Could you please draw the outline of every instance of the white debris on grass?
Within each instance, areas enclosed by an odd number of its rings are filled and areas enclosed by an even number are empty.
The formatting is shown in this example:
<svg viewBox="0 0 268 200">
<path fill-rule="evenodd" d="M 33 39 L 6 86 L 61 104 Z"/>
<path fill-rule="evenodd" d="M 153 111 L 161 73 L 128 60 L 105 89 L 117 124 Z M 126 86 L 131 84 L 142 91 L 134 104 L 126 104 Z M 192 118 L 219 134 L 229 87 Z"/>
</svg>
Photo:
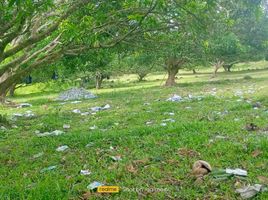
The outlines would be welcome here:
<svg viewBox="0 0 268 200">
<path fill-rule="evenodd" d="M 44 154 L 45 153 L 41 152 L 39 153 L 38 153 L 34 155 L 33 154 L 33 158 L 35 158 L 35 159 L 40 157 L 44 155 Z"/>
<path fill-rule="evenodd" d="M 94 146 L 94 143 L 91 142 L 89 143 L 84 147 L 88 148 Z"/>
<path fill-rule="evenodd" d="M 65 129 L 70 129 L 72 127 L 68 124 L 64 124 L 63 127 Z"/>
<path fill-rule="evenodd" d="M 30 110 L 29 110 L 24 113 L 15 113 L 14 112 L 13 117 L 17 118 L 20 117 L 30 118 L 35 117 L 35 114 Z"/>
<path fill-rule="evenodd" d="M 57 168 L 57 166 L 50 166 L 46 168 L 43 168 L 40 172 L 42 173 L 53 170 Z"/>
<path fill-rule="evenodd" d="M 175 120 L 170 118 L 168 119 L 162 120 L 162 122 L 173 122 L 171 123 L 175 122 Z"/>
<path fill-rule="evenodd" d="M 105 105 L 101 107 L 97 106 L 95 107 L 91 107 L 91 109 L 90 107 L 91 111 L 96 112 L 109 109 L 112 107 L 108 104 Z"/>
<path fill-rule="evenodd" d="M 167 126 L 167 123 L 161 123 L 160 126 Z"/>
<path fill-rule="evenodd" d="M 82 103 L 82 101 L 72 101 L 71 104 L 77 104 Z"/>
<path fill-rule="evenodd" d="M 112 160 L 115 161 L 121 161 L 122 160 L 121 156 L 117 155 L 119 156 L 111 156 Z"/>
<path fill-rule="evenodd" d="M 82 112 L 78 109 L 76 109 L 72 110 L 73 113 L 80 114 Z"/>
<path fill-rule="evenodd" d="M 190 94 L 186 97 L 182 97 L 178 95 L 174 94 L 174 95 L 166 100 L 167 101 L 176 102 L 180 102 L 193 100 L 197 100 L 199 101 L 203 99 L 203 96 L 194 96 Z"/>
<path fill-rule="evenodd" d="M 94 126 L 92 126 L 88 129 L 93 130 L 94 130 L 98 128 L 95 124 Z"/>
<path fill-rule="evenodd" d="M 175 94 L 173 96 L 167 99 L 167 101 L 178 102 L 182 101 L 184 99 L 180 96 Z"/>
<path fill-rule="evenodd" d="M 91 171 L 87 170 L 80 170 L 80 174 L 86 176 L 91 174 Z"/>
<path fill-rule="evenodd" d="M 227 174 L 229 174 L 241 176 L 247 176 L 247 171 L 237 168 L 235 169 L 231 169 L 227 168 L 226 171 Z"/>
<path fill-rule="evenodd" d="M 61 152 L 65 151 L 66 150 L 70 148 L 66 145 L 65 145 L 58 147 L 56 150 L 56 151 Z"/>
<path fill-rule="evenodd" d="M 256 184 L 252 186 L 251 185 L 247 186 L 237 189 L 236 188 L 236 193 L 239 193 L 242 199 L 249 199 L 255 196 L 259 193 L 262 192 L 267 191 L 267 188 L 262 185 L 258 184 Z"/>
<path fill-rule="evenodd" d="M 64 132 L 60 130 L 54 130 L 56 131 L 48 132 L 40 133 L 40 131 L 37 133 L 36 133 L 38 137 L 52 136 L 56 136 L 64 134 L 66 132 Z"/>
<path fill-rule="evenodd" d="M 17 108 L 23 108 L 28 107 L 32 107 L 32 104 L 28 103 L 22 103 L 18 105 Z"/>
<path fill-rule="evenodd" d="M 155 122 L 152 121 L 148 121 L 147 120 L 146 125 L 151 125 Z"/>
<path fill-rule="evenodd" d="M 87 186 L 87 189 L 92 190 L 96 189 L 100 186 L 103 186 L 104 184 L 100 182 L 95 181 L 93 182 Z"/>
<path fill-rule="evenodd" d="M 173 116 L 176 114 L 173 112 L 165 112 L 164 115 L 168 115 Z"/>
</svg>

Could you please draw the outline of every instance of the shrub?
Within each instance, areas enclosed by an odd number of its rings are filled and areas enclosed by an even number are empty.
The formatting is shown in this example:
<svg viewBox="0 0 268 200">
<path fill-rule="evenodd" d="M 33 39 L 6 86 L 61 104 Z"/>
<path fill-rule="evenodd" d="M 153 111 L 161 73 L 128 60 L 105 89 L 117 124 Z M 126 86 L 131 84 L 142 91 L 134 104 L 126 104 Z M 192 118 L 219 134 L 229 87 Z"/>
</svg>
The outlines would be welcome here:
<svg viewBox="0 0 268 200">
<path fill-rule="evenodd" d="M 8 123 L 7 116 L 5 115 L 1 115 L 0 113 L 0 125 L 9 125 L 9 121 Z"/>
<path fill-rule="evenodd" d="M 245 80 L 249 80 L 253 78 L 249 75 L 245 75 L 244 78 Z"/>
</svg>

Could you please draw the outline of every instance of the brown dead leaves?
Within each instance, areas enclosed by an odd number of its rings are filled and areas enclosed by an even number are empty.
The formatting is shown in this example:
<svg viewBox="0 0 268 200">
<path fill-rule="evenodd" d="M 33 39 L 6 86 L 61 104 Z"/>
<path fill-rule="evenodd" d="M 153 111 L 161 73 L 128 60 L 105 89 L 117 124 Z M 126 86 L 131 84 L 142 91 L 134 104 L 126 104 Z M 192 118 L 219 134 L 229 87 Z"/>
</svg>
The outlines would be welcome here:
<svg viewBox="0 0 268 200">
<path fill-rule="evenodd" d="M 181 148 L 179 149 L 178 150 L 178 155 L 182 156 L 183 157 L 199 157 L 200 155 L 200 153 L 196 151 L 189 149 L 185 148 Z"/>
<path fill-rule="evenodd" d="M 261 155 L 263 152 L 259 150 L 254 150 L 251 155 L 255 158 Z"/>
</svg>

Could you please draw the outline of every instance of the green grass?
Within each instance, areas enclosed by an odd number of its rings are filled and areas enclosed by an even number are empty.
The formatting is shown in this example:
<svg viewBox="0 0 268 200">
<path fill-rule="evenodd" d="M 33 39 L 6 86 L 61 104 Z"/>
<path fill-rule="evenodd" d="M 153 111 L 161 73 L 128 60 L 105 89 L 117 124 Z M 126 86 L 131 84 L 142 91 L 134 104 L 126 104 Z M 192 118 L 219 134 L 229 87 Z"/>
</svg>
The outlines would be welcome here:
<svg viewBox="0 0 268 200">
<path fill-rule="evenodd" d="M 100 196 L 95 193 L 91 194 L 90 199 L 142 199 L 239 199 L 239 195 L 235 193 L 235 185 L 236 179 L 217 181 L 210 176 L 206 177 L 202 185 L 194 184 L 194 178 L 190 176 L 192 164 L 199 159 L 208 161 L 214 169 L 221 168 L 242 168 L 247 170 L 249 175 L 245 180 L 240 180 L 242 184 L 252 184 L 259 183 L 257 176 L 268 176 L 267 166 L 268 146 L 267 134 L 263 131 L 249 132 L 244 129 L 245 125 L 252 122 L 260 127 L 267 127 L 268 114 L 266 110 L 268 105 L 268 70 L 263 70 L 226 73 L 220 73 L 216 79 L 210 79 L 211 74 L 201 73 L 196 75 L 182 74 L 177 87 L 167 88 L 160 86 L 165 75 L 156 73 L 149 76 L 145 82 L 139 83 L 134 82 L 134 77 L 121 77 L 113 82 L 105 82 L 105 88 L 99 91 L 91 90 L 98 95 L 98 99 L 86 100 L 79 104 L 69 104 L 62 105 L 54 99 L 58 94 L 47 87 L 42 93 L 31 93 L 42 84 L 22 88 L 17 91 L 17 96 L 11 100 L 18 102 L 28 102 L 33 104 L 33 108 L 13 108 L 1 106 L 0 110 L 1 114 L 5 114 L 10 118 L 13 113 L 23 112 L 31 109 L 38 117 L 31 119 L 19 119 L 13 123 L 19 127 L 0 132 L 0 199 L 78 199 L 87 191 L 86 186 L 94 181 L 99 181 L 109 185 L 116 185 L 122 188 L 119 194 L 107 195 Z M 70 111 L 77 108 L 86 111 L 91 107 L 107 104 L 111 105 L 112 109 L 99 112 L 95 115 L 81 116 Z M 188 94 L 205 96 L 201 101 L 171 102 L 164 101 L 173 94 L 187 96 Z M 63 124 L 70 124 L 71 128 L 64 135 L 43 137 L 36 137 L 35 130 L 45 131 L 62 130 Z M 253 109 L 251 104 L 244 101 L 240 102 L 234 94 L 239 90 L 245 91 L 254 90 L 254 94 L 246 93 L 243 97 L 254 102 L 260 101 L 264 107 L 257 110 Z M 201 156 L 182 156 L 178 154 L 178 148 L 185 148 L 199 152 Z M 168 118 L 176 119 L 176 123 L 168 123 L 167 127 L 160 126 L 161 121 Z M 51 165 L 57 165 L 56 170 L 40 173 L 40 170 Z M 57 152 L 56 148 L 62 145 L 67 145 L 71 148 L 65 152 Z M 88 176 L 83 176 L 78 173 L 82 169 L 88 169 L 93 173 Z M 268 191 L 256 196 L 256 199 L 268 199 Z M 122 155 L 122 161 L 114 162 L 109 156 Z M 251 156 L 254 150 L 259 150 L 263 153 L 256 157 Z M 130 172 L 128 168 L 132 163 L 137 173 Z M 214 140 L 218 135 L 228 137 L 224 140 Z M 213 88 L 217 88 L 217 95 L 212 97 L 211 92 Z M 34 155 L 41 152 L 45 154 L 41 157 L 33 159 Z M 253 79 L 246 80 L 242 78 L 249 74 Z M 146 121 L 153 121 L 154 125 L 146 126 Z M 225 115 L 216 114 L 225 110 L 229 113 Z M 164 115 L 167 112 L 174 112 L 175 116 Z M 139 192 L 127 191 L 133 189 L 144 189 Z M 162 192 L 150 192 L 149 189 L 162 190 Z M 98 126 L 96 130 L 88 129 L 94 125 Z M 89 143 L 93 143 L 93 147 L 84 147 Z M 144 105 L 147 101 L 151 105 Z M 111 151 L 110 146 L 116 148 Z"/>
</svg>

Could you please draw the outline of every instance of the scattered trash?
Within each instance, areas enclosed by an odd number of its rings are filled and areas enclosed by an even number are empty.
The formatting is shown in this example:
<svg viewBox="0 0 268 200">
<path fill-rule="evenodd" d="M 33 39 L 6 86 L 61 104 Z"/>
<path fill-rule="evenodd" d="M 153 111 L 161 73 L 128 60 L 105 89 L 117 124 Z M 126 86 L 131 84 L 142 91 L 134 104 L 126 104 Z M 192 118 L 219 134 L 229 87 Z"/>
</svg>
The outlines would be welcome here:
<svg viewBox="0 0 268 200">
<path fill-rule="evenodd" d="M 267 190 L 267 188 L 263 187 L 265 186 L 258 184 L 254 184 L 256 185 L 250 186 L 251 185 L 243 187 L 235 190 L 237 191 L 235 192 L 239 193 L 242 199 L 247 199 L 251 198 L 255 196 L 259 193 Z"/>
<path fill-rule="evenodd" d="M 237 168 L 235 169 L 230 169 L 228 168 L 225 170 L 227 174 L 235 175 L 240 176 L 247 176 L 247 171 Z"/>
<path fill-rule="evenodd" d="M 122 159 L 120 155 L 116 155 L 118 156 L 112 156 L 110 157 L 114 160 L 112 161 L 121 161 Z"/>
<path fill-rule="evenodd" d="M 80 114 L 82 112 L 78 109 L 76 109 L 72 110 L 73 113 Z"/>
<path fill-rule="evenodd" d="M 144 106 L 151 105 L 150 103 L 146 102 L 143 104 Z"/>
<path fill-rule="evenodd" d="M 18 127 L 19 126 L 15 125 L 10 126 L 15 129 L 18 128 Z"/>
<path fill-rule="evenodd" d="M 196 161 L 193 165 L 192 172 L 192 173 L 197 179 L 197 181 L 202 181 L 202 178 L 206 175 L 212 171 L 212 168 L 208 162 L 201 160 Z"/>
<path fill-rule="evenodd" d="M 34 155 L 33 154 L 33 158 L 35 158 L 35 159 L 40 157 L 44 155 L 44 154 L 45 153 L 41 152 L 39 153 L 38 153 Z"/>
<path fill-rule="evenodd" d="M 32 104 L 28 103 L 23 103 L 19 104 L 17 108 L 23 108 L 28 107 L 32 107 Z"/>
<path fill-rule="evenodd" d="M 88 170 L 80 170 L 80 174 L 82 175 L 86 175 L 84 176 L 89 175 L 92 173 Z"/>
<path fill-rule="evenodd" d="M 26 112 L 22 114 L 23 113 L 15 113 L 14 112 L 13 117 L 17 118 L 15 117 L 21 117 L 30 118 L 35 116 L 35 114 L 31 111 L 30 110 L 26 111 Z"/>
<path fill-rule="evenodd" d="M 160 126 L 167 126 L 167 123 L 161 123 Z"/>
<path fill-rule="evenodd" d="M 99 186 L 103 186 L 104 184 L 100 182 L 95 181 L 93 182 L 87 186 L 88 189 L 93 190 L 97 189 Z"/>
<path fill-rule="evenodd" d="M 164 115 L 168 115 L 173 116 L 176 114 L 173 112 L 165 112 Z"/>
<path fill-rule="evenodd" d="M 72 100 L 89 99 L 95 98 L 97 97 L 93 94 L 82 88 L 73 88 L 71 89 L 70 89 L 59 94 L 59 98 L 58 96 L 57 100 L 64 101 Z"/>
<path fill-rule="evenodd" d="M 99 111 L 102 110 L 102 107 L 94 107 L 90 108 L 92 110 L 90 111 L 97 112 Z"/>
<path fill-rule="evenodd" d="M 245 129 L 248 131 L 255 131 L 259 129 L 258 126 L 252 123 L 251 123 L 247 125 L 246 125 Z"/>
<path fill-rule="evenodd" d="M 184 99 L 180 96 L 175 94 L 173 96 L 167 99 L 167 101 L 178 102 L 182 101 Z"/>
<path fill-rule="evenodd" d="M 43 168 L 40 172 L 42 173 L 53 170 L 57 168 L 57 166 L 50 166 L 46 168 Z"/>
<path fill-rule="evenodd" d="M 37 136 L 41 137 L 48 136 L 56 136 L 64 134 L 64 132 L 59 130 L 54 130 L 56 131 L 48 132 L 40 133 L 40 130 L 37 134 Z"/>
<path fill-rule="evenodd" d="M 147 120 L 146 125 L 151 125 L 155 122 L 152 121 L 148 121 Z"/>
<path fill-rule="evenodd" d="M 176 121 L 173 119 L 164 119 L 166 120 L 162 120 L 162 122 L 172 122 L 172 123 Z"/>
<path fill-rule="evenodd" d="M 85 112 L 81 113 L 81 116 L 85 116 L 91 114 L 88 112 Z"/>
<path fill-rule="evenodd" d="M 188 107 L 190 106 L 186 107 L 184 108 L 186 109 L 191 109 L 193 107 Z"/>
<path fill-rule="evenodd" d="M 58 147 L 56 150 L 56 151 L 61 152 L 65 151 L 66 150 L 70 148 L 66 145 L 65 145 Z"/>
<path fill-rule="evenodd" d="M 92 143 L 89 143 L 84 147 L 88 148 L 94 146 L 94 143 L 90 142 Z"/>
<path fill-rule="evenodd" d="M 63 127 L 65 129 L 70 129 L 72 127 L 68 124 L 64 124 Z"/>
<path fill-rule="evenodd" d="M 2 126 L 1 125 L 0 130 L 6 131 L 8 129 L 6 127 Z"/>
<path fill-rule="evenodd" d="M 77 104 L 82 103 L 82 101 L 72 101 L 71 104 Z"/>
<path fill-rule="evenodd" d="M 92 126 L 88 129 L 93 130 L 94 130 L 98 128 L 95 124 L 94 126 Z"/>
<path fill-rule="evenodd" d="M 108 104 L 106 104 L 103 108 L 102 106 L 102 110 L 110 109 L 112 107 Z"/>
<path fill-rule="evenodd" d="M 108 104 L 106 104 L 106 105 L 102 107 L 97 107 L 99 106 L 90 108 L 92 110 L 90 111 L 97 112 L 102 110 L 106 110 L 111 108 L 112 107 Z"/>
<path fill-rule="evenodd" d="M 195 100 L 195 99 L 199 101 L 203 99 L 203 96 L 194 96 L 190 94 L 186 97 L 182 97 L 178 95 L 174 94 L 174 95 L 166 100 L 166 101 L 177 102 L 187 101 L 191 100 Z"/>
</svg>

